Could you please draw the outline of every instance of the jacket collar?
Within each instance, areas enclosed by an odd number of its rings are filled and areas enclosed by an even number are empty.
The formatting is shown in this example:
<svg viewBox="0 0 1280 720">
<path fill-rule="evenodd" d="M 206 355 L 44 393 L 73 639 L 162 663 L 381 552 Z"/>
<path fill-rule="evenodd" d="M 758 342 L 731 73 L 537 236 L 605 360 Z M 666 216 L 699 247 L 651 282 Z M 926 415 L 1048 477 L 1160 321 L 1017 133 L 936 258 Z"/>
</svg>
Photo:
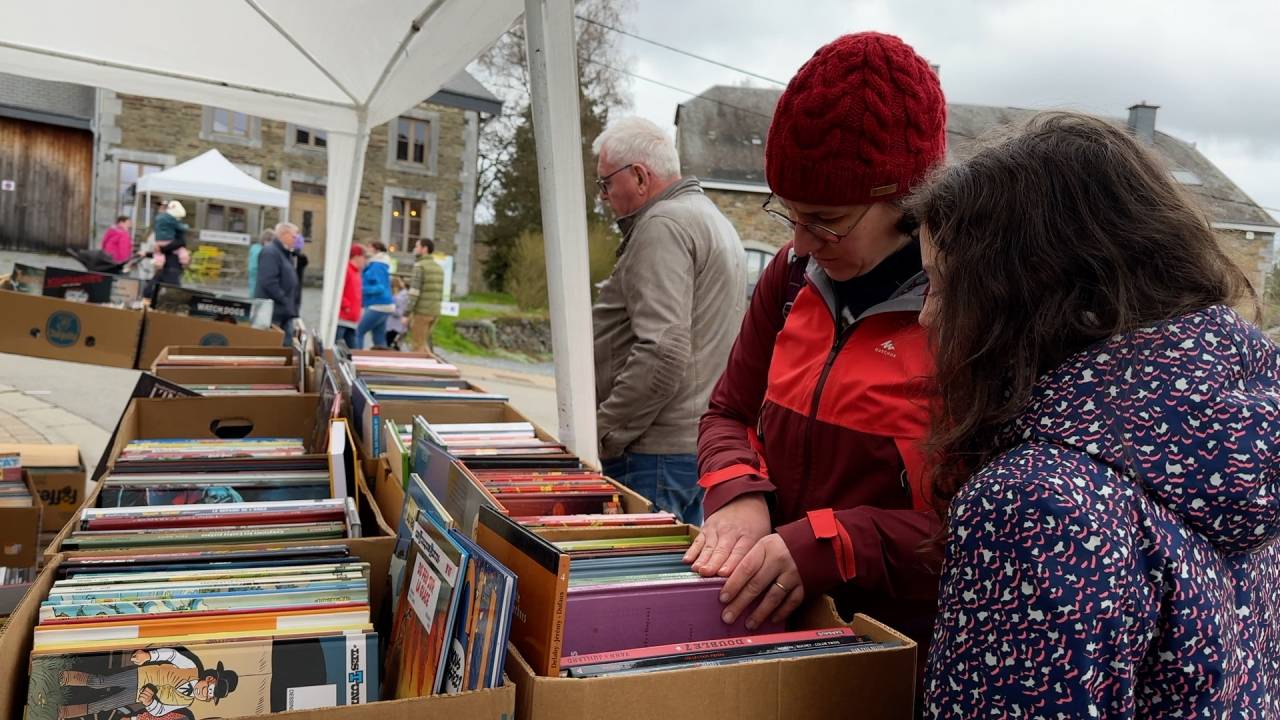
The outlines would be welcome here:
<svg viewBox="0 0 1280 720">
<path fill-rule="evenodd" d="M 652 198 L 640 208 L 628 215 L 618 218 L 616 223 L 624 238 L 618 249 L 617 253 L 620 257 L 627 245 L 635 225 L 658 203 L 670 199 L 687 194 L 702 194 L 700 183 L 696 177 L 688 177 L 675 182 L 660 194 Z"/>
<path fill-rule="evenodd" d="M 922 272 L 909 279 L 884 301 L 869 308 L 857 317 L 853 317 L 845 309 L 843 323 L 837 323 L 841 328 L 872 316 L 889 313 L 902 312 L 920 313 L 924 305 L 927 276 Z M 814 258 L 810 257 L 806 269 L 806 277 L 825 302 L 834 319 L 841 310 L 839 299 L 831 280 Z M 796 253 L 793 248 L 790 252 L 793 259 Z"/>
</svg>

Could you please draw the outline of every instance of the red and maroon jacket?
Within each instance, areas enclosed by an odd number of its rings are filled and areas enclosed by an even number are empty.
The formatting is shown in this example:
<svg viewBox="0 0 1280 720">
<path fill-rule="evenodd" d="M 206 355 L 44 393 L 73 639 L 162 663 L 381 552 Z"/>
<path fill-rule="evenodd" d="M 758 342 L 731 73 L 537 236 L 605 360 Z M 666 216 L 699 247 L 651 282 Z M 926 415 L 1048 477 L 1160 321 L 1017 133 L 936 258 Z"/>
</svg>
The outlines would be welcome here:
<svg viewBox="0 0 1280 720">
<path fill-rule="evenodd" d="M 839 303 L 828 277 L 811 262 L 798 295 L 788 291 L 792 253 L 789 244 L 763 272 L 727 365 L 699 427 L 699 469 L 707 517 L 743 493 L 763 492 L 768 497 L 774 527 L 787 545 L 803 579 L 807 596 L 831 592 L 844 612 L 866 612 L 926 643 L 931 629 L 937 590 L 936 564 L 920 549 L 939 529 L 924 492 L 922 443 L 928 428 L 927 387 L 933 368 L 924 330 L 917 324 L 925 287 L 922 275 L 841 328 L 837 322 Z M 795 296 L 789 314 L 783 312 L 791 293 Z"/>
</svg>

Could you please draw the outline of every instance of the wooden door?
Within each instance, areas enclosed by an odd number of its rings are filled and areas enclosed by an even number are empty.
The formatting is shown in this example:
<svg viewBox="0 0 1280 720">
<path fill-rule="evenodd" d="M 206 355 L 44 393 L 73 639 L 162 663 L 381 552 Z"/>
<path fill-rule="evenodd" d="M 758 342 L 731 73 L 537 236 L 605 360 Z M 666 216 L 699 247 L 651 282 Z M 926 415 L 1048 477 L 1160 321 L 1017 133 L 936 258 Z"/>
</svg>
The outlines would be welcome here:
<svg viewBox="0 0 1280 720">
<path fill-rule="evenodd" d="M 308 278 L 318 280 L 323 277 L 323 271 L 325 255 L 325 210 L 326 206 L 324 186 L 294 182 L 291 188 L 289 215 L 289 221 L 299 227 L 306 241 L 304 250 L 309 262 L 306 274 Z"/>
<path fill-rule="evenodd" d="M 65 248 L 89 248 L 92 232 L 91 219 L 93 137 L 89 131 L 66 128 L 28 121 L 0 118 L 0 247 L 61 251 Z"/>
</svg>

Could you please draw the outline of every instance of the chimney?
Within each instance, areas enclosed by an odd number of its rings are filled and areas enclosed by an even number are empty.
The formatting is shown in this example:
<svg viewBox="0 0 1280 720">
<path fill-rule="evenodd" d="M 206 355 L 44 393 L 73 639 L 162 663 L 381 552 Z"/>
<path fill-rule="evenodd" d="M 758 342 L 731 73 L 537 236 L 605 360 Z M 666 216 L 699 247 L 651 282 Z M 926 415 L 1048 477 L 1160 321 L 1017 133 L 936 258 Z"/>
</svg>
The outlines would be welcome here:
<svg viewBox="0 0 1280 720">
<path fill-rule="evenodd" d="M 1154 138 L 1156 114 L 1159 106 L 1149 105 L 1145 100 L 1130 107 L 1127 126 L 1131 133 L 1144 144 L 1149 145 L 1153 144 Z"/>
</svg>

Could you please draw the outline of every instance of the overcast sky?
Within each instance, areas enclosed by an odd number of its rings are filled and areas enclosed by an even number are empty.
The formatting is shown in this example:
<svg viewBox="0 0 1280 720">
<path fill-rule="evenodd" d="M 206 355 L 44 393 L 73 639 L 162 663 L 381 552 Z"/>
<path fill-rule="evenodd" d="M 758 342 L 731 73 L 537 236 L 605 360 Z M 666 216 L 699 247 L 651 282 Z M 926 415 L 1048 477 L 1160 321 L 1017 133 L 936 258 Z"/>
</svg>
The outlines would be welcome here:
<svg viewBox="0 0 1280 720">
<path fill-rule="evenodd" d="M 786 82 L 819 46 L 848 31 L 875 30 L 899 35 L 941 70 L 942 85 L 949 101 L 1034 108 L 1070 108 L 1124 118 L 1130 105 L 1142 100 L 1160 106 L 1156 128 L 1193 143 L 1277 219 L 1280 214 L 1280 124 L 1280 2 L 1273 0 L 1232 1 L 1038 0 L 792 0 L 636 0 L 628 20 L 634 33 Z M 625 37 L 620 44 L 635 73 L 698 93 L 715 84 L 739 84 L 745 76 Z M 675 107 L 689 96 L 639 80 L 632 80 L 633 111 L 671 128 Z"/>
</svg>

